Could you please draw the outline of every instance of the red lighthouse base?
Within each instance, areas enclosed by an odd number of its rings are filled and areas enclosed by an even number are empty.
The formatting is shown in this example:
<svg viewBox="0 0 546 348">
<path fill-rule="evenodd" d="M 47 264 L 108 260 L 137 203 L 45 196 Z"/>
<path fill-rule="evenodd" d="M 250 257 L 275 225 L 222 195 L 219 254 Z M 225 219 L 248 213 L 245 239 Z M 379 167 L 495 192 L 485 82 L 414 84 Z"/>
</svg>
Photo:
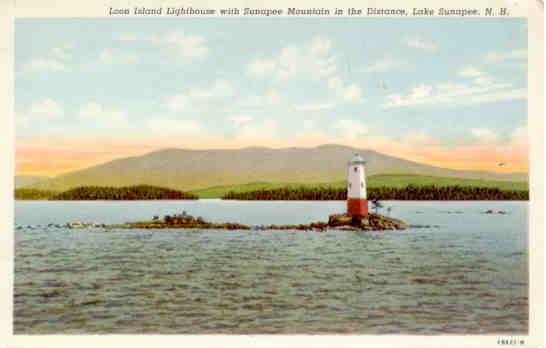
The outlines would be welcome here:
<svg viewBox="0 0 546 348">
<path fill-rule="evenodd" d="M 368 216 L 368 203 L 367 199 L 348 198 L 347 203 L 347 210 L 349 215 L 355 216 L 364 217 Z"/>
</svg>

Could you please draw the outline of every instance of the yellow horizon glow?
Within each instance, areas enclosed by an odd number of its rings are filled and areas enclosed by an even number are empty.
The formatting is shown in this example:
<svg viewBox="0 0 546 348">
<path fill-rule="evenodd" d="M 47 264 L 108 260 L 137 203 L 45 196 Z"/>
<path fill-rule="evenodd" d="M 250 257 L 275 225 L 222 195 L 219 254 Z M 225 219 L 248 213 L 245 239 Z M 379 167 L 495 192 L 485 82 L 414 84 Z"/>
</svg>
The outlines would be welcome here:
<svg viewBox="0 0 546 348">
<path fill-rule="evenodd" d="M 528 173 L 528 152 L 526 139 L 520 139 L 504 146 L 485 144 L 477 144 L 469 146 L 448 147 L 425 143 L 414 142 L 409 140 L 397 141 L 384 137 L 377 136 L 358 141 L 337 141 L 318 135 L 308 134 L 304 137 L 293 138 L 290 142 L 270 141 L 266 143 L 251 139 L 238 142 L 206 138 L 184 143 L 178 139 L 143 139 L 139 141 L 129 138 L 112 140 L 104 139 L 63 139 L 47 137 L 29 140 L 18 140 L 16 147 L 16 175 L 56 176 L 87 168 L 113 160 L 131 156 L 139 156 L 150 152 L 168 148 L 176 148 L 194 150 L 237 149 L 254 146 L 273 148 L 304 147 L 314 147 L 326 144 L 336 144 L 377 151 L 383 154 L 432 166 L 458 170 L 470 170 L 500 173 Z M 502 162 L 508 163 L 503 168 L 497 165 Z"/>
</svg>

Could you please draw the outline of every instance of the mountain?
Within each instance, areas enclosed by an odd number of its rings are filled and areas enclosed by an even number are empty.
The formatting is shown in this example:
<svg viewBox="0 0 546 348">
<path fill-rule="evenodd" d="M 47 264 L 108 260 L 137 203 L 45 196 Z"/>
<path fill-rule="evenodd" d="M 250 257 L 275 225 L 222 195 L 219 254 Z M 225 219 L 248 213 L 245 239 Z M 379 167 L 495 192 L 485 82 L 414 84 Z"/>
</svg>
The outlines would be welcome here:
<svg viewBox="0 0 546 348">
<path fill-rule="evenodd" d="M 27 186 L 32 185 L 51 178 L 44 176 L 32 176 L 18 175 L 16 176 L 15 177 L 15 188 L 19 188 Z"/>
<path fill-rule="evenodd" d="M 493 180 L 527 181 L 527 174 L 523 173 L 502 174 L 498 173 L 454 170 L 426 165 L 382 154 L 374 151 L 337 145 L 324 145 L 313 148 L 290 148 L 276 149 L 253 147 L 231 150 L 201 150 L 167 149 L 149 153 L 141 156 L 118 159 L 96 166 L 62 175 L 31 185 L 35 189 L 64 190 L 80 185 L 121 186 L 143 184 L 166 187 L 183 190 L 196 190 L 216 186 L 242 184 L 255 182 L 325 183 L 345 180 L 346 166 L 355 151 L 359 153 L 366 159 L 368 175 L 381 174 L 409 174 Z"/>
</svg>

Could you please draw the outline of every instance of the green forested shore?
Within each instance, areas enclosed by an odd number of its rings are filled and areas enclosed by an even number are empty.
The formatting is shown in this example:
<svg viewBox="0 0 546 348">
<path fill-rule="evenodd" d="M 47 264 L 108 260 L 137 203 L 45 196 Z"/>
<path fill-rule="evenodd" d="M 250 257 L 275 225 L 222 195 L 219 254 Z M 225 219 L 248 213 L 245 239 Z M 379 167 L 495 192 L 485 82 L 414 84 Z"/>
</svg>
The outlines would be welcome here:
<svg viewBox="0 0 546 348">
<path fill-rule="evenodd" d="M 15 189 L 15 199 L 28 200 L 37 200 L 41 199 L 50 200 L 174 200 L 195 199 L 199 198 L 196 195 L 189 193 L 171 189 L 146 185 L 135 185 L 137 186 L 117 187 L 87 186 L 78 187 L 62 192 L 44 191 L 32 189 Z"/>
<path fill-rule="evenodd" d="M 462 186 L 458 185 L 447 186 L 426 185 L 409 185 L 402 187 L 369 187 L 367 191 L 369 200 L 529 200 L 529 190 L 514 190 L 491 187 Z M 25 188 L 15 189 L 15 199 L 20 200 L 176 200 L 197 199 L 201 196 L 194 193 L 147 185 L 122 187 L 82 186 L 62 192 L 47 191 Z M 314 186 L 287 186 L 280 187 L 240 191 L 233 190 L 223 194 L 220 198 L 228 200 L 346 200 L 346 188 L 342 187 Z"/>
<path fill-rule="evenodd" d="M 502 190 L 498 188 L 482 187 L 448 186 L 441 187 L 433 185 L 419 186 L 409 185 L 403 188 L 395 187 L 382 187 L 368 188 L 367 192 L 369 200 L 529 200 L 529 195 L 528 191 L 520 190 Z M 259 190 L 247 192 L 229 192 L 222 197 L 223 199 L 242 200 L 347 200 L 347 190 L 343 188 L 314 187 L 288 187 L 269 190 Z"/>
<path fill-rule="evenodd" d="M 46 200 L 55 195 L 59 192 L 54 191 L 34 189 L 30 188 L 16 188 L 15 191 L 15 200 Z"/>
</svg>

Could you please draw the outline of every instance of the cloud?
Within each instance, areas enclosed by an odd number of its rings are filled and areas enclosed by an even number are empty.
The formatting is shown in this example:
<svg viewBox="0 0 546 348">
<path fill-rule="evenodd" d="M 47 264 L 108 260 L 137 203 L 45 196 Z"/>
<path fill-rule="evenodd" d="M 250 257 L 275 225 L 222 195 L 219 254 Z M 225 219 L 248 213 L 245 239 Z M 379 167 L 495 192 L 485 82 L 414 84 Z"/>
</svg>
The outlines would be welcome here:
<svg viewBox="0 0 546 348">
<path fill-rule="evenodd" d="M 14 115 L 16 126 L 16 130 L 19 130 L 23 128 L 27 128 L 30 124 L 30 121 L 28 115 L 23 113 L 19 113 L 15 112 Z"/>
<path fill-rule="evenodd" d="M 119 42 L 120 41 L 125 42 L 131 42 L 138 41 L 138 39 L 136 35 L 127 34 L 123 34 L 118 37 Z"/>
<path fill-rule="evenodd" d="M 234 95 L 234 89 L 230 82 L 226 80 L 218 79 L 213 82 L 210 86 L 203 88 L 191 88 L 188 93 L 188 97 L 195 99 L 208 99 L 229 97 Z"/>
<path fill-rule="evenodd" d="M 491 143 L 495 143 L 499 141 L 500 140 L 500 136 L 492 130 L 483 128 L 472 128 L 471 131 L 472 136 L 480 142 Z"/>
<path fill-rule="evenodd" d="M 281 95 L 275 90 L 271 89 L 266 92 L 265 94 L 261 95 L 250 95 L 243 98 L 238 102 L 238 106 L 243 107 L 251 107 L 253 108 L 258 107 L 262 107 L 267 105 L 271 106 L 272 105 L 277 105 L 281 104 L 283 99 Z"/>
<path fill-rule="evenodd" d="M 175 112 L 185 110 L 189 104 L 189 101 L 187 96 L 182 94 L 181 95 L 177 95 L 168 97 L 165 102 L 164 104 L 166 108 L 170 110 Z"/>
<path fill-rule="evenodd" d="M 337 105 L 333 102 L 327 102 L 319 101 L 317 102 L 299 105 L 295 107 L 296 110 L 301 111 L 318 111 L 331 109 L 335 107 Z"/>
<path fill-rule="evenodd" d="M 52 55 L 61 60 L 70 60 L 72 57 L 72 55 L 67 52 L 67 47 L 56 47 L 51 50 Z"/>
<path fill-rule="evenodd" d="M 210 50 L 203 36 L 188 34 L 181 32 L 172 32 L 161 36 L 157 36 L 151 39 L 153 43 L 168 50 L 174 51 L 178 57 L 186 59 L 194 59 L 203 58 L 208 55 Z"/>
<path fill-rule="evenodd" d="M 49 120 L 61 118 L 64 114 L 64 110 L 58 103 L 51 99 L 45 99 L 45 100 L 32 104 L 28 111 L 27 116 L 28 114 L 29 119 L 44 120 Z"/>
<path fill-rule="evenodd" d="M 167 135 L 174 135 L 197 136 L 202 131 L 202 127 L 197 121 L 185 119 L 161 118 L 153 118 L 147 121 L 147 125 L 148 129 L 155 133 Z"/>
<path fill-rule="evenodd" d="M 46 124 L 48 125 L 47 129 L 52 130 L 51 122 L 59 119 L 63 117 L 65 113 L 62 106 L 54 100 L 48 98 L 43 100 L 33 103 L 24 111 L 15 113 L 15 119 L 17 132 L 21 134 L 29 127 L 33 124 L 37 123 Z"/>
<path fill-rule="evenodd" d="M 383 104 L 383 108 L 394 108 L 421 105 L 446 105 L 451 106 L 476 104 L 510 100 L 527 99 L 527 91 L 523 88 L 513 89 L 510 83 L 495 82 L 492 78 L 483 75 L 482 73 L 472 69 L 463 69 L 462 73 L 468 77 L 475 77 L 472 81 L 461 83 L 454 83 L 450 82 L 433 85 L 427 85 L 423 84 L 413 87 L 409 93 L 403 94 L 397 93 L 386 96 L 387 101 Z"/>
<path fill-rule="evenodd" d="M 371 73 L 384 72 L 403 65 L 404 63 L 400 61 L 396 61 L 392 59 L 388 58 L 384 58 L 384 59 L 376 61 L 361 69 L 362 72 L 367 73 Z"/>
<path fill-rule="evenodd" d="M 239 115 L 237 116 L 233 116 L 229 118 L 234 124 L 234 125 L 238 127 L 242 125 L 246 124 L 253 120 L 253 117 L 245 115 Z"/>
<path fill-rule="evenodd" d="M 278 127 L 276 122 L 272 119 L 263 119 L 263 120 L 251 122 L 245 122 L 241 124 L 236 133 L 234 137 L 235 141 L 245 144 L 262 144 L 264 137 L 269 139 L 274 138 L 278 133 Z"/>
<path fill-rule="evenodd" d="M 257 59 L 248 64 L 247 70 L 247 74 L 254 77 L 263 78 L 267 77 L 274 74 L 277 67 L 277 62 L 273 59 Z"/>
<path fill-rule="evenodd" d="M 502 52 L 490 52 L 486 55 L 485 59 L 486 63 L 500 63 L 510 61 L 510 62 L 527 60 L 527 49 L 518 49 L 514 50 Z"/>
<path fill-rule="evenodd" d="M 362 123 L 358 121 L 350 119 L 340 119 L 335 122 L 332 126 L 332 128 L 337 135 L 343 139 L 350 140 L 355 140 L 363 137 L 368 134 L 368 128 Z"/>
<path fill-rule="evenodd" d="M 109 65 L 119 64 L 120 65 L 125 65 L 134 64 L 138 62 L 138 58 L 135 54 L 121 53 L 113 53 L 110 49 L 106 49 L 101 51 L 98 57 L 98 62 L 102 64 Z"/>
<path fill-rule="evenodd" d="M 186 110 L 191 106 L 195 105 L 194 102 L 201 102 L 213 100 L 218 100 L 232 96 L 235 94 L 235 90 L 229 81 L 218 79 L 209 86 L 203 87 L 195 87 L 191 88 L 185 92 L 180 94 L 168 97 L 163 106 L 172 111 L 179 111 Z"/>
<path fill-rule="evenodd" d="M 300 46 L 292 45 L 286 46 L 281 49 L 279 53 L 271 57 L 261 58 L 255 59 L 248 64 L 246 70 L 247 75 L 256 78 L 272 78 L 278 80 L 285 80 L 291 78 L 304 78 L 315 79 L 332 75 L 336 70 L 336 59 L 332 49 L 332 42 L 328 39 L 317 36 Z"/>
<path fill-rule="evenodd" d="M 483 73 L 475 68 L 475 67 L 470 66 L 462 68 L 459 72 L 459 75 L 463 77 L 478 77 L 482 75 L 483 75 Z"/>
<path fill-rule="evenodd" d="M 31 60 L 25 64 L 23 69 L 26 71 L 39 72 L 66 72 L 71 70 L 68 65 L 69 61 L 72 57 L 68 52 L 68 48 L 72 47 L 69 45 L 64 45 L 63 47 L 55 47 L 49 50 L 49 52 L 46 57 L 42 57 L 36 58 Z"/>
<path fill-rule="evenodd" d="M 353 83 L 345 84 L 338 76 L 334 76 L 328 79 L 328 89 L 333 92 L 333 96 L 325 100 L 319 100 L 294 106 L 296 111 L 321 111 L 335 108 L 338 105 L 344 103 L 358 103 L 363 102 L 361 87 Z"/>
<path fill-rule="evenodd" d="M 324 79 L 329 92 L 328 100 L 324 100 L 297 105 L 295 109 L 301 111 L 315 111 L 334 108 L 338 103 L 357 102 L 362 102 L 362 89 L 358 84 L 343 81 L 337 74 L 337 60 L 331 40 L 320 36 L 316 36 L 300 45 L 288 45 L 284 47 L 275 55 L 268 57 L 261 57 L 250 62 L 246 68 L 246 75 L 261 79 L 271 79 L 277 81 L 283 81 L 289 79 L 302 79 L 313 80 Z"/>
<path fill-rule="evenodd" d="M 52 58 L 38 58 L 32 60 L 25 65 L 25 70 L 31 71 L 42 72 L 65 72 L 70 70 L 65 63 L 59 60 Z"/>
<path fill-rule="evenodd" d="M 96 102 L 90 102 L 83 105 L 80 109 L 78 115 L 80 119 L 85 120 L 89 120 L 95 122 L 106 122 L 110 125 L 115 124 L 125 124 L 127 121 L 127 115 L 125 111 L 115 110 L 111 109 L 107 109 L 101 105 Z"/>
<path fill-rule="evenodd" d="M 349 102 L 357 102 L 362 100 L 362 91 L 360 87 L 354 83 L 350 84 L 345 84 L 340 78 L 336 76 L 337 77 L 331 77 L 328 81 L 328 87 L 335 92 L 337 98 L 344 101 Z"/>
<path fill-rule="evenodd" d="M 436 45 L 418 36 L 407 36 L 403 38 L 402 43 L 406 46 L 415 49 L 419 49 L 424 51 L 431 52 L 436 50 Z"/>
</svg>

